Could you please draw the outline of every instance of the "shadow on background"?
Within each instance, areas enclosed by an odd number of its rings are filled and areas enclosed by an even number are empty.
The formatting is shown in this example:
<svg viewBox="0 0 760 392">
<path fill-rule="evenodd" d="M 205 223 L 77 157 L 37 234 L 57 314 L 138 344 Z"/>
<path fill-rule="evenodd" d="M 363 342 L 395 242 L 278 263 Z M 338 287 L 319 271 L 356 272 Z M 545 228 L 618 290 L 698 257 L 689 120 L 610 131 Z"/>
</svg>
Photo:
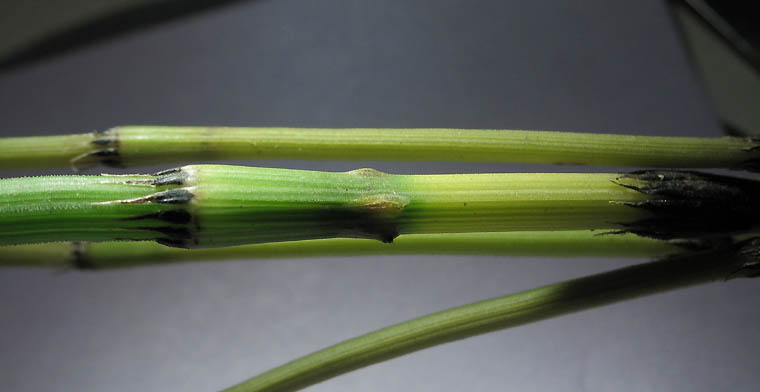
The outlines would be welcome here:
<svg viewBox="0 0 760 392">
<path fill-rule="evenodd" d="M 209 9 L 237 2 L 244 0 L 162 0 L 141 4 L 135 4 L 122 7 L 114 5 L 113 10 L 102 16 L 79 21 L 50 34 L 45 34 L 42 38 L 23 44 L 17 49 L 0 59 L 0 72 L 5 72 L 51 57 L 96 43 L 108 40 L 133 31 L 197 13 Z"/>
<path fill-rule="evenodd" d="M 760 28 L 751 2 L 725 2 L 714 0 L 669 0 L 669 5 L 695 69 L 702 79 L 703 85 L 708 93 L 719 116 L 725 133 L 735 136 L 760 136 L 760 115 L 756 105 L 760 100 Z"/>
</svg>

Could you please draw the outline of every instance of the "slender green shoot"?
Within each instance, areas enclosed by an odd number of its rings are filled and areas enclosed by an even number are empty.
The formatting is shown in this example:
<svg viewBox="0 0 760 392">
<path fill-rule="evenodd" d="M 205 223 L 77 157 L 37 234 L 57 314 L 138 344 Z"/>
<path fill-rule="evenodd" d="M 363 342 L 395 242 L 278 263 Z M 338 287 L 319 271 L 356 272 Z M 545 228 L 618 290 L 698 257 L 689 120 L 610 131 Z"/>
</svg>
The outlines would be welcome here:
<svg viewBox="0 0 760 392">
<path fill-rule="evenodd" d="M 506 296 L 474 303 L 435 313 L 388 327 L 348 340 L 280 366 L 225 390 L 225 392 L 278 392 L 295 391 L 347 372 L 429 347 L 497 330 L 513 327 L 595 307 L 684 287 L 743 276 L 757 276 L 760 271 L 760 240 L 753 239 L 741 243 L 700 253 L 682 255 L 655 262 L 637 265 L 600 274 L 550 285 Z"/>
<path fill-rule="evenodd" d="M 443 234 L 414 234 L 398 236 L 391 245 L 368 239 L 327 239 L 269 243 L 222 248 L 190 250 L 163 246 L 153 242 L 130 242 L 72 243 L 62 242 L 0 247 L 0 267 L 41 267 L 63 269 L 73 268 L 98 270 L 142 266 L 164 265 L 172 263 L 196 261 L 216 261 L 236 259 L 255 259 L 400 255 L 540 256 L 547 257 L 619 257 L 656 258 L 693 248 L 698 243 L 666 241 L 643 237 L 633 234 L 604 234 L 590 231 L 541 231 Z"/>
<path fill-rule="evenodd" d="M 718 138 L 671 137 L 563 132 L 511 130 L 445 129 L 340 129 L 148 126 L 120 126 L 101 132 L 59 136 L 0 138 L 0 170 L 27 168 L 55 168 L 68 167 L 83 169 L 99 165 L 127 167 L 155 164 L 171 164 L 217 160 L 251 160 L 274 159 L 489 162 L 511 162 L 594 165 L 621 167 L 731 168 L 757 170 L 760 157 L 760 142 L 751 139 L 730 137 Z"/>
</svg>

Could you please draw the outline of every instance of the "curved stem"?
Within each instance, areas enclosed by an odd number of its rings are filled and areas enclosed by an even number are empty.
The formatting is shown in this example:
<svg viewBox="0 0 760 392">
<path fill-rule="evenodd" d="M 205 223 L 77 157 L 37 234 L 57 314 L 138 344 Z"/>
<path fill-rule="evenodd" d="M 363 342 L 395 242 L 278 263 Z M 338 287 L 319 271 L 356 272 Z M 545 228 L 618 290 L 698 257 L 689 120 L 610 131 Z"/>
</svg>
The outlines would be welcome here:
<svg viewBox="0 0 760 392">
<path fill-rule="evenodd" d="M 517 326 L 638 297 L 693 285 L 745 275 L 752 276 L 758 274 L 757 265 L 760 261 L 760 240 L 754 239 L 733 246 L 696 254 L 688 254 L 656 262 L 643 264 L 546 286 L 506 296 L 474 303 L 432 314 L 391 326 L 340 343 L 280 366 L 225 390 L 225 392 L 277 392 L 294 391 L 356 369 L 429 347 L 493 331 Z"/>
</svg>

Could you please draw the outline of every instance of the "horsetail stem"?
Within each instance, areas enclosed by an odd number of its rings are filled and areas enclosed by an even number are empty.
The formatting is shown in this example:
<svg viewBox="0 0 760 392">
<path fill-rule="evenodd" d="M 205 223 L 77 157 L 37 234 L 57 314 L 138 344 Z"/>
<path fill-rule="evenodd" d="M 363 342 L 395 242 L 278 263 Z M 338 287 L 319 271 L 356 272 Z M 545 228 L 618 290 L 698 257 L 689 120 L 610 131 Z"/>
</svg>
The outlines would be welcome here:
<svg viewBox="0 0 760 392">
<path fill-rule="evenodd" d="M 373 332 L 296 360 L 228 389 L 232 392 L 292 391 L 364 366 L 438 344 L 653 293 L 706 282 L 760 274 L 760 239 L 734 243 L 725 238 L 758 229 L 760 184 L 749 180 L 688 172 L 653 170 L 622 174 L 532 174 L 390 175 L 369 169 L 335 173 L 196 164 L 151 175 L 52 176 L 0 180 L 0 245 L 31 244 L 0 248 L 5 265 L 71 266 L 79 268 L 113 268 L 159 262 L 231 257 L 369 254 L 538 254 L 551 248 L 551 255 L 660 255 L 677 251 L 666 260 L 569 281 L 444 311 Z M 428 160 L 541 163 L 649 167 L 760 169 L 760 142 L 749 138 L 677 138 L 529 131 L 433 129 L 331 129 L 159 127 L 118 127 L 104 132 L 62 136 L 0 139 L 0 169 L 72 166 L 75 170 L 100 165 L 120 167 L 208 159 L 265 159 Z M 201 248 L 296 240 L 306 241 L 193 251 L 161 247 Z M 81 241 L 135 240 L 144 242 L 83 243 Z M 390 242 L 400 235 L 393 248 L 368 239 Z M 525 230 L 577 230 L 534 232 Z M 52 241 L 77 242 L 37 244 Z"/>
<path fill-rule="evenodd" d="M 640 136 L 627 135 L 515 130 L 437 129 L 327 129 L 293 128 L 194 127 L 158 126 L 120 126 L 106 131 L 75 135 L 9 138 L 0 139 L 0 169 L 70 167 L 81 169 L 100 165 L 126 167 L 154 164 L 174 164 L 182 162 L 233 159 L 389 160 L 406 161 L 511 162 L 598 165 L 624 167 L 730 168 L 756 170 L 760 167 L 760 142 L 752 139 L 730 137 L 712 138 Z"/>
<path fill-rule="evenodd" d="M 394 325 L 345 341 L 282 365 L 227 389 L 222 392 L 286 392 L 295 391 L 347 372 L 429 347 L 497 330 L 509 328 L 639 297 L 699 284 L 741 277 L 752 277 L 760 274 L 760 239 L 755 238 L 736 243 L 728 244 L 703 252 L 682 254 L 660 261 L 642 264 L 537 288 L 514 294 L 453 308 Z"/>
<path fill-rule="evenodd" d="M 760 186 L 755 181 L 686 172 L 653 171 L 624 174 L 511 173 L 503 174 L 391 175 L 367 168 L 342 173 L 217 165 L 192 165 L 151 175 L 58 176 L 0 179 L 0 245 L 58 241 L 156 240 L 167 245 L 186 248 L 220 247 L 255 243 L 330 238 L 367 238 L 390 242 L 400 234 L 599 229 L 628 231 L 665 239 L 734 233 L 752 229 L 758 220 L 756 200 L 760 200 Z"/>
<path fill-rule="evenodd" d="M 257 259 L 389 255 L 475 255 L 508 256 L 585 257 L 622 257 L 655 258 L 670 254 L 704 248 L 712 244 L 701 241 L 665 241 L 631 234 L 601 235 L 596 231 L 585 230 L 581 231 L 540 231 L 442 234 L 412 234 L 398 236 L 391 247 L 374 240 L 344 238 L 267 243 L 221 248 L 189 250 L 163 246 L 154 242 L 140 241 L 103 242 L 97 243 L 61 242 L 0 247 L 0 266 L 11 267 L 42 267 L 64 269 L 70 268 L 96 270 L 167 264 L 181 262 L 239 259 Z"/>
</svg>

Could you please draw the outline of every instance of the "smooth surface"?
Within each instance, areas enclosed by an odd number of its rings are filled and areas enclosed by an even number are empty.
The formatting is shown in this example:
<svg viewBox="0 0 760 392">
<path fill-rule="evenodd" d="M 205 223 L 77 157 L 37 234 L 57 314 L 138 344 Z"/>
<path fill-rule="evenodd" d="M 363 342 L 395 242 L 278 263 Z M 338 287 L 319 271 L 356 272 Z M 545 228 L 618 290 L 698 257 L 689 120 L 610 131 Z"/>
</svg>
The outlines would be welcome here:
<svg viewBox="0 0 760 392">
<path fill-rule="evenodd" d="M 422 127 L 521 128 L 718 137 L 716 118 L 690 69 L 662 1 L 587 1 L 336 1 L 259 0 L 243 3 L 145 31 L 0 76 L 0 131 L 4 137 L 85 131 L 129 123 L 335 127 Z M 194 264 L 98 273 L 0 270 L 0 384 L 5 391 L 214 391 L 309 352 L 377 328 L 434 311 L 620 266 L 632 261 L 469 257 L 365 257 Z M 760 380 L 758 282 L 747 280 L 690 289 L 578 314 L 434 348 L 352 373 L 313 387 L 309 391 L 574 390 L 589 391 L 754 390 Z M 548 166 L 354 162 L 324 163 L 281 161 L 248 164 L 336 170 L 370 167 L 393 173 L 422 173 L 494 171 L 575 171 L 592 169 Z"/>
<path fill-rule="evenodd" d="M 102 0 L 98 1 L 86 0 L 68 0 L 66 6 L 55 5 L 48 1 L 42 0 L 21 1 L 15 0 L 6 0 L 0 7 L 0 56 L 0 60 L 4 60 L 15 52 L 47 36 L 66 29 L 94 17 L 107 15 L 110 13 L 117 12 L 140 3 L 146 3 L 151 0 Z"/>
</svg>

